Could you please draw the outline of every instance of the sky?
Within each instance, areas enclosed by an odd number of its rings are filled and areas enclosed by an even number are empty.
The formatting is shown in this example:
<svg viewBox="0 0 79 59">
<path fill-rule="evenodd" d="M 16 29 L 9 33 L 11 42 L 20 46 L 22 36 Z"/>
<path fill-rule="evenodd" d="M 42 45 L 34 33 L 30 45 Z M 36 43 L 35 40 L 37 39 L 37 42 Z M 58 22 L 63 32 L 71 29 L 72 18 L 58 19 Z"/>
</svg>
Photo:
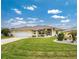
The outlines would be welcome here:
<svg viewBox="0 0 79 59">
<path fill-rule="evenodd" d="M 42 25 L 40 26 L 44 25 L 56 27 L 61 28 L 67 28 L 76 27 L 77 25 L 77 14 L 76 16 L 77 12 L 77 8 L 76 4 L 77 6 L 76 0 L 2 0 L 1 3 L 1 27 L 15 28 L 19 27 L 30 26 L 35 26 Z"/>
</svg>

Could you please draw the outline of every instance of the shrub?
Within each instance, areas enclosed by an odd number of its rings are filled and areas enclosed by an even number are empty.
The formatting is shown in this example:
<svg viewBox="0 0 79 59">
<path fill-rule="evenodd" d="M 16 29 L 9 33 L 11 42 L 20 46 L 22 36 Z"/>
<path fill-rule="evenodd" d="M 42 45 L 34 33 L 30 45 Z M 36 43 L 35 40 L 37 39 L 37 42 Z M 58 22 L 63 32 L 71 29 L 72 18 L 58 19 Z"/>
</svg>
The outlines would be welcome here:
<svg viewBox="0 0 79 59">
<path fill-rule="evenodd" d="M 61 41 L 64 39 L 64 34 L 63 33 L 59 33 L 58 36 L 58 40 Z"/>
<path fill-rule="evenodd" d="M 5 36 L 9 36 L 9 33 L 11 33 L 9 29 L 7 28 L 5 28 L 1 30 L 1 34 Z"/>
<path fill-rule="evenodd" d="M 75 31 L 71 31 L 72 38 L 72 42 L 74 42 L 76 40 L 77 32 Z"/>
<path fill-rule="evenodd" d="M 36 37 L 36 35 L 32 35 L 32 37 Z"/>
</svg>

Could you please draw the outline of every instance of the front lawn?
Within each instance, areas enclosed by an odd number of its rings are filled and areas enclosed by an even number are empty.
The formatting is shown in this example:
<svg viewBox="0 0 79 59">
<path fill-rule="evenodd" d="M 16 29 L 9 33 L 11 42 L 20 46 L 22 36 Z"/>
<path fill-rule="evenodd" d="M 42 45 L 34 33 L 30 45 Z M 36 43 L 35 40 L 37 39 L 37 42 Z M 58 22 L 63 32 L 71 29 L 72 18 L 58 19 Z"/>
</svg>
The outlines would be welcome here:
<svg viewBox="0 0 79 59">
<path fill-rule="evenodd" d="M 1 36 L 1 39 L 11 38 L 13 36 Z"/>
<path fill-rule="evenodd" d="M 1 59 L 76 59 L 76 55 L 77 57 L 76 53 L 77 54 L 76 48 L 77 50 L 77 46 L 76 45 L 64 44 L 56 43 L 52 41 L 56 38 L 51 38 L 53 37 L 49 38 L 29 38 L 21 40 L 11 43 L 6 44 L 1 46 L 2 49 L 1 53 L 2 55 Z"/>
</svg>

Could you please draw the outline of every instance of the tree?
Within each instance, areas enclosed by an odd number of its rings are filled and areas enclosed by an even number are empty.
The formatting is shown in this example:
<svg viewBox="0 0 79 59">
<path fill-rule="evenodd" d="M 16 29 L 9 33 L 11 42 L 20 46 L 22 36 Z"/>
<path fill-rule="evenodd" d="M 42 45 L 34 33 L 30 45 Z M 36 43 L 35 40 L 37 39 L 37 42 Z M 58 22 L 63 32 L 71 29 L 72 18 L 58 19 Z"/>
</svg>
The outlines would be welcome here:
<svg viewBox="0 0 79 59">
<path fill-rule="evenodd" d="M 5 28 L 1 30 L 1 34 L 3 34 L 5 36 L 9 36 L 9 32 L 10 33 L 12 32 L 7 28 Z"/>
</svg>

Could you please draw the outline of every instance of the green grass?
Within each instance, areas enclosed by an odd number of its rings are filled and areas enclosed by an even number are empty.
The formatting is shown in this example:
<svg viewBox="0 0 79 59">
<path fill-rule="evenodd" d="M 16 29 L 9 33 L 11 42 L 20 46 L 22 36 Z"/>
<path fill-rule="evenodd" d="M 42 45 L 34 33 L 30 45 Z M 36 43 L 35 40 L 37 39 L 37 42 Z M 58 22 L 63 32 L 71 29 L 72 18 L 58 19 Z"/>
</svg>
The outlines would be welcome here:
<svg viewBox="0 0 79 59">
<path fill-rule="evenodd" d="M 77 46 L 76 45 L 62 44 L 53 42 L 53 40 L 56 38 L 30 38 L 21 40 L 11 43 L 9 43 L 1 46 L 2 48 L 2 53 L 1 51 L 2 56 L 1 59 L 76 59 L 77 54 L 76 56 L 77 50 L 76 52 Z"/>
<path fill-rule="evenodd" d="M 1 39 L 11 38 L 11 36 L 1 36 Z"/>
</svg>

